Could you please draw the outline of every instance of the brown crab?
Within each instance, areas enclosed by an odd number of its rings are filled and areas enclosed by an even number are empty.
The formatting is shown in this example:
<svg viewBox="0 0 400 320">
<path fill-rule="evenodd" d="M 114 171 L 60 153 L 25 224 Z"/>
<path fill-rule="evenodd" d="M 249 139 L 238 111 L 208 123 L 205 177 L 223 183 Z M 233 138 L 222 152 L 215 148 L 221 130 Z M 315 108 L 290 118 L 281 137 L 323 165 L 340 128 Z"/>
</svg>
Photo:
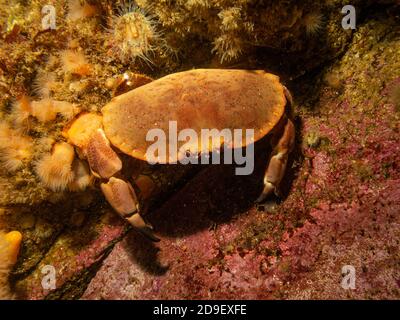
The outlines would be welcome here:
<svg viewBox="0 0 400 320">
<path fill-rule="evenodd" d="M 134 158 L 147 161 L 146 152 L 151 143 L 146 140 L 147 132 L 155 127 L 167 131 L 169 121 L 176 121 L 179 129 L 190 128 L 199 133 L 202 128 L 230 129 L 239 128 L 254 128 L 254 142 L 270 133 L 273 150 L 264 176 L 264 189 L 257 202 L 263 201 L 270 193 L 275 192 L 285 172 L 288 156 L 294 145 L 295 129 L 288 111 L 292 101 L 290 93 L 280 82 L 277 76 L 261 71 L 206 69 L 197 69 L 169 75 L 149 83 L 116 97 L 102 109 L 102 115 L 89 113 L 79 115 L 65 130 L 65 136 L 78 150 L 80 157 L 87 159 L 91 170 L 97 178 L 101 179 L 101 189 L 110 204 L 118 214 L 128 221 L 131 225 L 154 241 L 159 240 L 153 233 L 151 226 L 144 221 L 134 187 L 122 173 L 124 164 L 119 155 L 124 154 Z M 210 145 L 208 151 L 222 146 Z M 151 193 L 151 183 L 144 189 Z M 239 147 L 246 147 L 244 141 Z"/>
</svg>

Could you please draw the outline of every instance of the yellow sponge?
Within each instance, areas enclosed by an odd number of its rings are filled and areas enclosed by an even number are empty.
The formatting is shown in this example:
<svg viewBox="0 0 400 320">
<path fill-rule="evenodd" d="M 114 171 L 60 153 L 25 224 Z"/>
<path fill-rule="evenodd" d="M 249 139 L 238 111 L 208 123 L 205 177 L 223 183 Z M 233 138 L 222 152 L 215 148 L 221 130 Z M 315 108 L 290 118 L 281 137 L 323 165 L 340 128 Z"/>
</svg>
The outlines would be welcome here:
<svg viewBox="0 0 400 320">
<path fill-rule="evenodd" d="M 16 231 L 12 231 L 6 234 L 5 234 L 4 238 L 5 240 L 8 244 L 7 248 L 9 252 L 8 253 L 9 261 L 12 265 L 16 263 L 20 248 L 22 240 L 22 235 L 20 232 Z"/>
</svg>

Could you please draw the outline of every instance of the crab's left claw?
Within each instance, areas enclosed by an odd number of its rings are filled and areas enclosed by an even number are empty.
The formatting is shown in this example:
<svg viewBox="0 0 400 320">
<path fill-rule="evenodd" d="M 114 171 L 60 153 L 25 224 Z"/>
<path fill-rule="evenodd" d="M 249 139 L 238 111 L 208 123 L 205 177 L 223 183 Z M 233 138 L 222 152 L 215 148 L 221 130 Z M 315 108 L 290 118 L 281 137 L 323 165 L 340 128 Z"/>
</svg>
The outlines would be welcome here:
<svg viewBox="0 0 400 320">
<path fill-rule="evenodd" d="M 143 220 L 139 213 L 139 207 L 137 198 L 134 190 L 130 183 L 118 178 L 111 177 L 107 183 L 102 183 L 101 188 L 107 200 L 117 213 L 125 219 L 137 230 L 148 238 L 153 241 L 159 241 L 160 239 L 155 236 L 153 232 L 153 228 Z"/>
</svg>

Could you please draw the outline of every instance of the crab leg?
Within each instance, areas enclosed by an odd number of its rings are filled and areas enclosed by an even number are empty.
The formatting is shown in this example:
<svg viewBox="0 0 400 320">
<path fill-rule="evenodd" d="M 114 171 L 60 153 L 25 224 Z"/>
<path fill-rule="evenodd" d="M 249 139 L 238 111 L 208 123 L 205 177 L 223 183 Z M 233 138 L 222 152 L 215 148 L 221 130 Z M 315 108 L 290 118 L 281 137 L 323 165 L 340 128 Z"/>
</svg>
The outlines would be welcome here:
<svg viewBox="0 0 400 320">
<path fill-rule="evenodd" d="M 258 203 L 262 202 L 263 200 L 273 192 L 276 194 L 277 193 L 277 189 L 284 175 L 286 168 L 289 153 L 292 151 L 294 145 L 295 137 L 295 129 L 293 124 L 291 120 L 286 118 L 282 119 L 285 121 L 283 131 L 278 141 L 275 145 L 267 168 L 265 173 L 264 180 L 264 188 L 260 196 L 256 201 Z"/>
<path fill-rule="evenodd" d="M 97 177 L 105 178 L 109 178 L 111 177 L 122 169 L 122 163 L 120 159 L 114 150 L 110 146 L 110 144 L 103 130 L 104 129 L 97 129 L 92 135 L 88 143 L 86 150 L 86 155 L 88 162 L 93 174 Z"/>
<path fill-rule="evenodd" d="M 131 224 L 137 230 L 153 241 L 160 241 L 153 233 L 152 227 L 145 222 L 139 213 L 139 207 L 137 198 L 134 190 L 131 184 L 115 176 L 122 168 L 122 163 L 118 156 L 112 148 L 102 129 L 98 129 L 91 137 L 86 148 L 86 155 L 92 171 L 96 176 L 107 182 L 101 183 L 101 189 L 106 198 L 109 203 L 117 213 Z"/>
<path fill-rule="evenodd" d="M 153 233 L 153 227 L 145 223 L 145 222 L 139 213 L 139 210 L 137 198 L 133 188 L 130 183 L 118 178 L 111 177 L 107 183 L 102 183 L 101 188 L 107 200 L 117 213 L 131 224 L 133 227 L 153 241 L 160 241 Z"/>
</svg>

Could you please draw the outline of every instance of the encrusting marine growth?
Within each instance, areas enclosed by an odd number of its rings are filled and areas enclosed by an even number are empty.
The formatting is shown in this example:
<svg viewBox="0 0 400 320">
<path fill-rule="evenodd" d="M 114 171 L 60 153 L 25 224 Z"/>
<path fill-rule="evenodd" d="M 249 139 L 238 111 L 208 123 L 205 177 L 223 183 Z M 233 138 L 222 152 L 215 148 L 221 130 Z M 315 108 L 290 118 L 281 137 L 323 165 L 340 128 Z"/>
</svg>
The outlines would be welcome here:
<svg viewBox="0 0 400 320">
<path fill-rule="evenodd" d="M 19 169 L 23 166 L 24 161 L 29 161 L 32 157 L 32 146 L 33 148 L 32 140 L 29 136 L 23 135 L 21 132 L 11 128 L 6 122 L 2 121 L 0 124 L 0 161 L 3 167 L 9 172 L 13 172 Z"/>
<path fill-rule="evenodd" d="M 141 0 L 131 1 L 115 0 L 63 0 L 52 2 L 57 14 L 56 30 L 42 30 L 42 7 L 49 2 L 44 0 L 20 1 L 12 0 L 6 5 L 0 5 L 1 38 L 0 55 L 0 204 L 9 214 L 3 216 L 4 221 L 15 219 L 6 230 L 19 229 L 19 210 L 27 212 L 38 220 L 45 220 L 24 233 L 24 238 L 39 246 L 29 246 L 30 252 L 25 251 L 15 273 L 23 276 L 16 281 L 17 287 L 23 278 L 36 277 L 40 270 L 34 263 L 53 258 L 51 250 L 44 252 L 49 240 L 61 234 L 59 242 L 70 236 L 57 229 L 68 225 L 69 216 L 84 216 L 86 211 L 99 221 L 111 210 L 99 193 L 101 188 L 112 206 L 123 215 L 144 213 L 143 199 L 156 199 L 161 203 L 168 200 L 176 185 L 193 176 L 174 172 L 168 174 L 155 172 L 137 155 L 143 153 L 133 146 L 130 155 L 124 153 L 135 138 L 150 128 L 145 124 L 160 124 L 166 108 L 160 108 L 152 114 L 152 121 L 145 122 L 154 105 L 168 105 L 154 100 L 164 95 L 167 102 L 176 98 L 157 88 L 152 99 L 145 100 L 152 95 L 139 87 L 156 79 L 194 68 L 214 69 L 261 69 L 281 75 L 282 79 L 293 81 L 295 92 L 304 90 L 298 75 L 306 75 L 344 52 L 352 39 L 352 30 L 343 32 L 340 22 L 342 1 L 334 0 L 316 1 L 192 0 Z M 110 111 L 103 114 L 101 108 L 112 101 L 116 101 L 132 89 L 142 101 L 139 108 L 127 108 L 126 116 L 119 119 L 110 119 L 114 114 Z M 339 95 L 345 89 L 356 96 L 356 85 L 345 72 L 333 72 L 324 79 L 334 94 Z M 292 126 L 287 126 L 287 134 L 277 153 L 285 153 L 271 162 L 277 168 L 284 167 L 293 144 Z M 325 148 L 325 133 L 315 130 L 318 134 L 306 140 L 307 146 L 314 149 Z M 265 193 L 272 192 L 285 170 L 279 170 L 279 174 L 270 174 L 265 181 Z M 387 92 L 388 101 L 400 109 L 398 84 Z M 116 175 L 107 173 L 103 166 L 110 164 L 110 148 L 124 164 L 122 170 L 114 156 L 111 169 L 118 168 Z M 10 262 L 4 268 L 0 252 L 0 288 L 11 268 Z M 209 109 L 197 114 L 212 121 L 214 107 L 210 103 Z M 190 93 L 184 97 L 189 104 L 194 94 L 201 86 L 193 85 Z M 254 98 L 238 94 L 235 106 Z M 220 97 L 233 87 L 227 76 Z M 149 232 L 143 221 L 132 219 L 133 225 Z M 375 61 L 384 69 L 389 58 Z M 134 127 L 127 125 L 128 116 L 136 119 Z M 182 119 L 190 119 L 190 112 L 181 112 Z M 242 115 L 240 119 L 252 118 L 244 110 Z M 75 242 L 89 247 L 89 242 L 79 240 Z M 89 143 L 92 130 L 97 131 L 94 139 Z M 67 259 L 62 257 L 59 264 L 65 267 Z M 111 225 L 105 217 L 101 227 Z M 395 165 L 388 161 L 384 166 L 389 169 Z M 93 231 L 93 225 L 88 222 L 86 230 Z M 250 125 L 238 120 L 239 126 Z M 102 235 L 100 223 L 96 232 Z M 368 78 L 362 85 L 371 85 Z M 208 121 L 209 127 L 215 127 L 214 123 Z M 67 241 L 62 244 L 66 249 L 69 245 Z M 0 296 L 8 296 L 4 292 L 0 290 Z M 93 184 L 95 175 L 100 178 Z M 297 158 L 292 168 L 296 170 Z M 279 102 L 279 110 L 285 105 Z M 54 215 L 46 214 L 54 209 Z M 46 234 L 42 239 L 37 235 Z M 132 195 L 137 192 L 137 199 Z"/>
<path fill-rule="evenodd" d="M 77 20 L 91 17 L 97 13 L 97 7 L 88 3 L 84 0 L 82 4 L 80 0 L 69 0 L 68 3 L 68 12 L 67 19 L 71 21 L 77 21 Z"/>
</svg>

